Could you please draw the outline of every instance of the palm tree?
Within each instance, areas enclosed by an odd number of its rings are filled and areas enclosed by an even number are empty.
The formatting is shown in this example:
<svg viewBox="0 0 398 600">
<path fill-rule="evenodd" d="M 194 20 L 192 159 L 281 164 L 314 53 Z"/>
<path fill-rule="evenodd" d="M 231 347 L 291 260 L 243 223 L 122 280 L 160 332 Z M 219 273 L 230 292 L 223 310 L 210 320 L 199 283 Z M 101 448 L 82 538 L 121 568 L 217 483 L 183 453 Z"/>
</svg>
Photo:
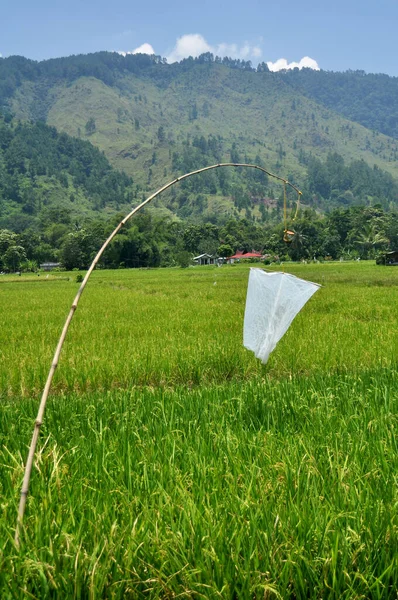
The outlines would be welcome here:
<svg viewBox="0 0 398 600">
<path fill-rule="evenodd" d="M 300 225 L 295 230 L 293 235 L 291 238 L 290 248 L 291 250 L 290 255 L 293 260 L 298 260 L 305 257 L 307 253 L 306 252 L 305 248 L 307 240 L 307 236 L 303 234 L 300 230 Z"/>
<path fill-rule="evenodd" d="M 374 224 L 369 223 L 364 226 L 364 228 L 362 231 L 354 241 L 354 242 L 362 251 L 362 258 L 368 259 L 369 253 L 373 250 L 389 243 L 389 241 L 384 234 L 376 230 Z"/>
</svg>

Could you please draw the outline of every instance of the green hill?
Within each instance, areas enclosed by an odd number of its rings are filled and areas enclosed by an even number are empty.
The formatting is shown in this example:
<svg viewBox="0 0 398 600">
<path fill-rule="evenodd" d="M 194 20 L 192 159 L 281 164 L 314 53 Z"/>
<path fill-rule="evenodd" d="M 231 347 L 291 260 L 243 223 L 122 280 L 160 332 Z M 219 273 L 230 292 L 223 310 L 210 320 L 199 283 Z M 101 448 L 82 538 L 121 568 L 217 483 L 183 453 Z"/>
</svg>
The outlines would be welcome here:
<svg viewBox="0 0 398 600">
<path fill-rule="evenodd" d="M 210 54 L 168 66 L 161 58 L 142 55 L 126 56 L 104 52 L 36 63 L 18 56 L 0 60 L 0 104 L 21 119 L 43 119 L 58 130 L 91 142 L 103 151 L 113 166 L 134 178 L 134 196 L 141 198 L 178 174 L 219 161 L 236 161 L 255 162 L 287 178 L 306 191 L 304 202 L 323 209 L 346 204 L 381 202 L 385 207 L 397 204 L 398 144 L 395 139 L 377 131 L 371 117 L 367 127 L 342 116 L 343 109 L 352 120 L 360 121 L 358 115 L 364 106 L 371 113 L 371 101 L 361 104 L 357 97 L 365 95 L 358 81 L 372 87 L 378 80 L 355 74 L 351 89 L 359 88 L 357 96 L 351 93 L 352 111 L 347 110 L 350 93 L 345 93 L 343 107 L 325 92 L 316 95 L 316 81 L 328 81 L 329 74 L 303 71 L 291 74 L 271 73 L 262 65 L 255 71 L 247 62 L 215 59 Z M 183 218 L 222 220 L 230 216 L 244 215 L 265 220 L 272 217 L 281 195 L 280 186 L 249 172 L 219 171 L 188 182 L 166 195 L 161 202 L 172 212 Z M 389 88 L 395 89 L 395 78 L 387 78 Z M 388 134 L 387 119 L 378 127 Z M 341 90 L 350 74 L 343 74 Z M 333 82 L 336 74 L 330 74 Z"/>
</svg>

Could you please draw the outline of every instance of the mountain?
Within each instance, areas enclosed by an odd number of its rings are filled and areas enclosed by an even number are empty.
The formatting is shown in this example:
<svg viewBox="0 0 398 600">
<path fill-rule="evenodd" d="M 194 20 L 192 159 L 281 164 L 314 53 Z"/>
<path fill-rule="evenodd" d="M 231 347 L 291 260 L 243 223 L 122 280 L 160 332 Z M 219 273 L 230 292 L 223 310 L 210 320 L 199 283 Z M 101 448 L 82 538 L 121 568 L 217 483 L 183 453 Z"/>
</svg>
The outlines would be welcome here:
<svg viewBox="0 0 398 600">
<path fill-rule="evenodd" d="M 211 54 L 169 65 L 161 57 L 102 52 L 38 62 L 19 57 L 0 59 L 0 106 L 23 121 L 39 119 L 67 134 L 90 142 L 102 150 L 111 164 L 134 179 L 133 195 L 136 202 L 180 173 L 220 161 L 255 162 L 297 184 L 304 192 L 304 202 L 323 210 L 347 204 L 380 202 L 386 208 L 397 205 L 398 149 L 396 120 L 398 83 L 396 78 L 355 73 L 338 74 L 305 70 L 288 73 L 270 73 L 264 64 L 255 69 L 246 61 L 214 58 Z M 272 180 L 247 171 L 218 170 L 188 181 L 164 195 L 162 204 L 179 217 L 219 220 L 241 215 L 266 220 L 280 214 L 281 187 Z"/>
</svg>

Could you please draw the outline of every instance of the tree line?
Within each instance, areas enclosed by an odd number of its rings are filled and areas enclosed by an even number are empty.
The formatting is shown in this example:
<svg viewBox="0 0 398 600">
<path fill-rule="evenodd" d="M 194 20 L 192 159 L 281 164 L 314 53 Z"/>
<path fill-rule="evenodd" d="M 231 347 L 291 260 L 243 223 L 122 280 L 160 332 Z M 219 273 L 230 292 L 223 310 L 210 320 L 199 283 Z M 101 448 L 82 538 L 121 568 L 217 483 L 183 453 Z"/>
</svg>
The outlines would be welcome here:
<svg viewBox="0 0 398 600">
<path fill-rule="evenodd" d="M 102 268 L 187 266 L 195 255 L 206 253 L 225 257 L 233 255 L 238 250 L 246 252 L 257 250 L 266 255 L 269 262 L 286 260 L 363 259 L 375 258 L 381 251 L 398 249 L 398 212 L 385 212 L 380 205 L 370 207 L 338 208 L 323 216 L 308 208 L 300 212 L 297 219 L 289 224 L 295 232 L 290 244 L 283 241 L 283 225 L 262 225 L 246 219 L 231 219 L 221 226 L 212 223 L 194 224 L 161 217 L 151 210 L 146 210 L 134 217 L 115 238 L 101 259 Z M 64 223 L 49 223 L 42 233 L 26 231 L 19 234 L 4 229 L 0 231 L 0 270 L 8 272 L 20 270 L 36 270 L 42 262 L 49 261 L 60 262 L 65 269 L 86 269 L 103 242 L 119 221 L 120 216 L 114 216 L 107 222 L 101 219 L 89 219 L 76 228 L 64 213 Z"/>
</svg>

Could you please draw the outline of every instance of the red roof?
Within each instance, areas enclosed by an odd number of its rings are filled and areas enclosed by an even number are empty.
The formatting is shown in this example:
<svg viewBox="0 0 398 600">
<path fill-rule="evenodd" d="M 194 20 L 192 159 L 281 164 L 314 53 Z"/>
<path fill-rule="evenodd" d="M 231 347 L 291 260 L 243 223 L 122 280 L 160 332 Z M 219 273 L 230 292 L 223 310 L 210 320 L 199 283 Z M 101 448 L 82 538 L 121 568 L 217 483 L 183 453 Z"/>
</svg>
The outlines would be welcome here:
<svg viewBox="0 0 398 600">
<path fill-rule="evenodd" d="M 228 259 L 244 259 L 255 258 L 259 258 L 263 255 L 262 254 L 257 252 L 253 252 L 243 253 L 238 251 L 235 255 L 228 257 Z"/>
</svg>

